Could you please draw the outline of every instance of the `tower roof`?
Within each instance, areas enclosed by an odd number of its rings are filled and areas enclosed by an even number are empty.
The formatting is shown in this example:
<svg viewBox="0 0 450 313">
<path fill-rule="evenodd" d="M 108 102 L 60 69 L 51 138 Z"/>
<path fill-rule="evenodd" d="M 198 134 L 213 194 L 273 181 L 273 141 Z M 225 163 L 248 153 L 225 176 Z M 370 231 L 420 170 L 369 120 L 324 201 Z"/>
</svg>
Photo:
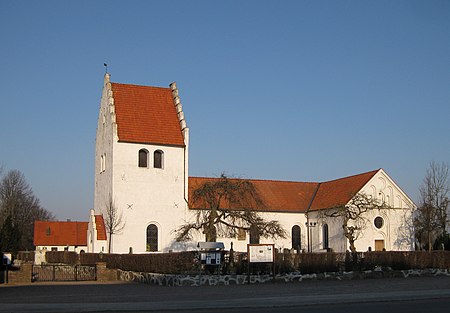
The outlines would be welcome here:
<svg viewBox="0 0 450 313">
<path fill-rule="evenodd" d="M 111 83 L 113 94 L 119 141 L 124 142 L 181 146 L 185 145 L 183 136 L 177 112 L 174 103 L 171 88 L 166 88 L 115 83 Z"/>
</svg>

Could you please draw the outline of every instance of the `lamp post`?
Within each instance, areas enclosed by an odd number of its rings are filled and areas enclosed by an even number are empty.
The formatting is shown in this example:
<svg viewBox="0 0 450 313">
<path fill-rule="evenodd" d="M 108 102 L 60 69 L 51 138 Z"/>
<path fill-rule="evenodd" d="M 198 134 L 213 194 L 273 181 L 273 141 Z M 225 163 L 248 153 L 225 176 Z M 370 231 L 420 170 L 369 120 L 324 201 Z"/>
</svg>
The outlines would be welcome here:
<svg viewBox="0 0 450 313">
<path fill-rule="evenodd" d="M 312 247 L 313 249 L 312 242 L 313 242 L 312 237 L 312 228 L 316 226 L 317 226 L 317 222 L 311 222 L 308 220 L 305 224 L 305 225 L 307 229 L 308 248 L 308 252 L 312 252 Z"/>
</svg>

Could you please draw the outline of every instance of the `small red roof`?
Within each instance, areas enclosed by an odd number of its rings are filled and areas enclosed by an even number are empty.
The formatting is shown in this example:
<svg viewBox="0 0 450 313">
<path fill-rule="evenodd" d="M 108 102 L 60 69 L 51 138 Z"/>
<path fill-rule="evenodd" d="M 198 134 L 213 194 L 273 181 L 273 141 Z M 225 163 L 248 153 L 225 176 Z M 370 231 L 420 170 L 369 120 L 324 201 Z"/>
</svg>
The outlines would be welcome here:
<svg viewBox="0 0 450 313">
<path fill-rule="evenodd" d="M 102 215 L 95 215 L 95 220 L 97 231 L 97 240 L 107 240 L 105 224 L 104 225 L 104 220 Z"/>
<path fill-rule="evenodd" d="M 119 141 L 136 143 L 184 146 L 185 144 L 171 90 L 167 88 L 133 85 L 127 84 L 111 83 L 113 93 Z"/>
<path fill-rule="evenodd" d="M 35 221 L 34 226 L 34 246 L 41 246 L 87 246 L 87 236 L 88 222 L 76 222 L 42 221 Z"/>
<path fill-rule="evenodd" d="M 306 212 L 309 210 L 316 210 L 334 207 L 334 206 L 347 204 L 350 200 L 379 170 L 369 172 L 322 183 L 312 182 L 296 182 L 284 181 L 262 180 L 249 180 L 255 187 L 265 207 L 252 207 L 256 211 L 279 212 Z M 189 197 L 190 201 L 189 206 L 192 209 L 205 209 L 205 204 L 197 203 L 192 203 L 193 191 L 205 183 L 219 180 L 219 178 L 189 177 Z M 227 203 L 222 203 L 224 208 L 236 209 L 231 206 Z"/>
</svg>

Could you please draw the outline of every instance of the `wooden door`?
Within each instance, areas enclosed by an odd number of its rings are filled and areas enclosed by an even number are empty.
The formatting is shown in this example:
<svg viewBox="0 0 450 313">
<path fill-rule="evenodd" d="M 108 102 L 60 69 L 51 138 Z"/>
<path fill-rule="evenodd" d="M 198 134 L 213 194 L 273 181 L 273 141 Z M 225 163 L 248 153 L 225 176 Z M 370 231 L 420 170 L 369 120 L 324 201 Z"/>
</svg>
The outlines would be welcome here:
<svg viewBox="0 0 450 313">
<path fill-rule="evenodd" d="M 375 251 L 383 251 L 384 247 L 385 248 L 384 244 L 384 240 L 375 240 Z"/>
</svg>

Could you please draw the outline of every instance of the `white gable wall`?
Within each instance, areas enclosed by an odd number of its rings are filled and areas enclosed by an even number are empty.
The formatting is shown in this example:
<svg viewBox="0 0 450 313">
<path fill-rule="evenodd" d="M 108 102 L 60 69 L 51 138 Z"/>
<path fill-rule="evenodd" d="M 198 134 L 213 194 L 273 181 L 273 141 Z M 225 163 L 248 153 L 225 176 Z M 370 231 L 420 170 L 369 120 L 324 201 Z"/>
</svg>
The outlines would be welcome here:
<svg viewBox="0 0 450 313">
<path fill-rule="evenodd" d="M 358 251 L 367 251 L 369 246 L 373 250 L 375 250 L 375 240 L 383 240 L 385 249 L 395 251 L 410 250 L 414 250 L 412 219 L 412 211 L 415 207 L 414 203 L 408 197 L 381 168 L 374 177 L 364 186 L 360 192 L 371 196 L 386 204 L 390 209 L 372 211 L 367 213 L 366 217 L 368 221 L 366 228 L 360 239 L 356 241 L 355 245 Z M 384 222 L 382 227 L 379 229 L 375 226 L 374 221 L 377 216 L 382 217 Z"/>
<path fill-rule="evenodd" d="M 416 206 L 408 197 L 381 168 L 364 187 L 359 192 L 373 197 L 381 202 L 385 202 L 391 209 L 377 210 L 368 211 L 365 215 L 366 223 L 363 231 L 355 242 L 356 251 L 368 251 L 370 246 L 371 251 L 375 251 L 375 240 L 382 240 L 386 250 L 395 251 L 405 251 L 414 250 L 413 240 L 414 234 L 412 226 L 412 209 Z M 344 252 L 349 250 L 349 245 L 348 240 L 343 236 L 342 222 L 339 218 L 320 217 L 319 212 L 310 212 L 310 221 L 317 221 L 317 226 L 312 228 L 314 244 L 314 251 L 319 251 L 323 249 L 323 234 L 322 230 L 323 224 L 327 223 L 329 228 L 329 247 L 336 252 Z M 376 217 L 382 217 L 384 222 L 382 228 L 375 227 L 374 221 Z"/>
</svg>

